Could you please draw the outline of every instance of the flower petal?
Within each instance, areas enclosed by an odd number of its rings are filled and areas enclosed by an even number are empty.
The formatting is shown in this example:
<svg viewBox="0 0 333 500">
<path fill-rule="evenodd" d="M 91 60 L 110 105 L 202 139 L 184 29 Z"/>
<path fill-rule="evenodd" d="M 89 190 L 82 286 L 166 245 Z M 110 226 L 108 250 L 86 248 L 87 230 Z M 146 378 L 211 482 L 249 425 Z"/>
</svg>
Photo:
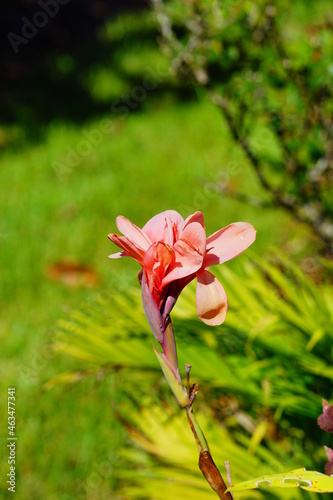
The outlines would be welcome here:
<svg viewBox="0 0 333 500">
<path fill-rule="evenodd" d="M 169 239 L 169 230 L 168 225 L 166 219 L 168 218 L 179 227 L 181 225 L 184 223 L 183 217 L 177 212 L 173 210 L 167 210 L 155 216 L 146 223 L 142 230 L 150 239 L 152 243 L 159 241 L 164 241 L 168 244 L 168 240 L 164 240 L 167 238 Z"/>
<path fill-rule="evenodd" d="M 333 405 L 329 405 L 327 401 L 323 400 L 322 402 L 323 406 L 323 412 L 318 418 L 318 424 L 320 428 L 326 432 L 331 433 L 333 433 Z"/>
<path fill-rule="evenodd" d="M 204 228 L 204 217 L 202 212 L 198 211 L 188 216 L 184 223 L 181 229 L 181 230 L 185 229 L 185 227 L 189 224 L 193 222 L 197 222 L 198 223 Z"/>
<path fill-rule="evenodd" d="M 203 256 L 188 242 L 183 240 L 178 240 L 174 246 L 174 262 L 170 266 L 170 270 L 163 279 L 162 284 L 164 286 L 172 281 L 189 276 L 197 271 L 201 268 L 203 260 Z"/>
<path fill-rule="evenodd" d="M 207 238 L 206 246 L 207 252 L 204 261 L 203 267 L 209 267 L 209 266 L 225 262 L 235 257 L 247 249 L 254 241 L 256 237 L 256 231 L 252 225 L 244 222 L 236 222 L 216 232 Z"/>
<path fill-rule="evenodd" d="M 140 228 L 139 228 L 128 219 L 122 216 L 118 216 L 116 220 L 117 227 L 122 234 L 136 246 L 146 251 L 149 247 L 151 245 L 151 241 L 149 239 Z"/>
<path fill-rule="evenodd" d="M 145 255 L 143 260 L 143 264 L 144 268 L 148 275 L 154 275 L 157 286 L 160 286 L 162 280 L 168 269 L 170 265 L 173 260 L 174 251 L 171 247 L 162 242 L 158 242 L 151 245 Z"/>
<path fill-rule="evenodd" d="M 138 247 L 125 237 L 114 234 L 109 234 L 108 237 L 109 239 L 124 251 L 123 255 L 118 255 L 118 253 L 110 255 L 110 258 L 117 258 L 120 256 L 129 256 L 133 258 L 138 261 L 143 266 L 143 260 L 145 252 L 140 248 Z"/>
<path fill-rule="evenodd" d="M 108 258 L 115 259 L 125 256 L 127 256 L 126 252 L 116 252 L 118 253 L 110 254 L 108 257 Z"/>
<path fill-rule="evenodd" d="M 227 296 L 222 286 L 211 272 L 201 269 L 197 274 L 196 305 L 198 315 L 201 320 L 208 325 L 214 326 L 215 325 L 220 325 L 225 320 L 227 309 Z"/>
<path fill-rule="evenodd" d="M 204 255 L 206 250 L 206 235 L 205 231 L 204 218 L 202 212 L 197 211 L 189 216 L 184 222 L 184 223 L 180 228 L 179 235 L 179 239 L 186 240 L 195 247 L 196 247 L 201 254 Z"/>
<path fill-rule="evenodd" d="M 333 450 L 330 448 L 326 446 L 324 446 L 324 448 L 326 452 L 327 457 L 330 462 L 333 462 Z"/>
<path fill-rule="evenodd" d="M 201 256 L 205 256 L 206 246 L 206 236 L 204 227 L 197 222 L 192 222 L 186 226 L 182 232 L 181 232 L 179 241 L 184 241 L 188 242 L 191 246 L 195 248 Z"/>
<path fill-rule="evenodd" d="M 167 287 L 167 296 L 163 308 L 163 316 L 169 315 L 175 304 L 177 300 L 179 295 L 184 288 L 186 286 L 195 278 L 195 274 L 191 275 L 176 281 L 173 281 L 171 285 Z"/>
</svg>

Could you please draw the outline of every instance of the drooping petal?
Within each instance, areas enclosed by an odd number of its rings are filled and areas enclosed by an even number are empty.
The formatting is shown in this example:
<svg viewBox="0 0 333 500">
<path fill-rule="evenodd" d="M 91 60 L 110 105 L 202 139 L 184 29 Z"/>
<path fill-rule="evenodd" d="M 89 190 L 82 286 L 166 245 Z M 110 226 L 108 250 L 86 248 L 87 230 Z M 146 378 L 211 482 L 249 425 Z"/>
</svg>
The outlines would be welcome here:
<svg viewBox="0 0 333 500">
<path fill-rule="evenodd" d="M 152 243 L 159 241 L 165 241 L 165 237 L 169 232 L 168 225 L 165 219 L 169 218 L 177 226 L 183 225 L 184 221 L 183 217 L 177 212 L 173 210 L 168 210 L 158 214 L 148 221 L 142 229 L 143 232 L 148 236 Z M 168 243 L 168 241 L 165 242 Z"/>
<path fill-rule="evenodd" d="M 227 311 L 227 297 L 223 287 L 211 272 L 202 269 L 196 273 L 197 275 L 196 303 L 197 313 L 200 319 L 205 323 L 212 326 L 221 324 L 225 319 Z"/>
<path fill-rule="evenodd" d="M 134 224 L 128 219 L 122 216 L 118 216 L 116 220 L 117 227 L 122 234 L 136 246 L 146 251 L 151 244 L 150 238 L 146 236 L 143 231 Z"/>
<path fill-rule="evenodd" d="M 125 237 L 114 234 L 108 234 L 108 238 L 119 247 L 124 250 L 124 254 L 120 256 L 129 256 L 133 258 L 138 261 L 143 266 L 143 258 L 145 253 L 142 249 L 138 247 Z M 116 254 L 113 254 L 109 257 L 116 258 L 120 255 Z"/>
<path fill-rule="evenodd" d="M 254 241 L 256 237 L 256 231 L 252 225 L 244 222 L 236 222 L 216 232 L 207 238 L 206 247 L 207 253 L 205 257 L 203 267 L 209 267 L 209 266 L 225 262 L 235 257 L 247 249 Z"/>
<path fill-rule="evenodd" d="M 200 269 L 202 265 L 203 259 L 203 255 L 197 251 L 198 250 L 188 242 L 183 240 L 178 240 L 174 246 L 174 260 L 171 266 L 170 265 L 170 270 L 163 279 L 162 284 L 164 286 L 169 283 L 175 280 L 186 277 L 194 273 Z"/>
</svg>

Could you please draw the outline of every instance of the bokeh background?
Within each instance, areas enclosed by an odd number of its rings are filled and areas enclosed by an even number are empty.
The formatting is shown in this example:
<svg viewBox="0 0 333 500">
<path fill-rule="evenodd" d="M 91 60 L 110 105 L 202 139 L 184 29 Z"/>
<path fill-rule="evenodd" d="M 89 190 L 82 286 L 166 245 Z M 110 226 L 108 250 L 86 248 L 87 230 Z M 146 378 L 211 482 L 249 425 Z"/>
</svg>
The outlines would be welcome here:
<svg viewBox="0 0 333 500">
<path fill-rule="evenodd" d="M 261 473 L 281 472 L 304 466 L 323 471 L 327 460 L 322 445 L 330 446 L 330 438 L 316 426 L 322 397 L 331 398 L 332 370 L 332 147 L 332 7 L 329 1 L 257 1 L 158 2 L 86 0 L 14 1 L 1 3 L 0 159 L 1 373 L 1 498 L 9 497 L 6 483 L 7 387 L 16 387 L 17 463 L 17 499 L 206 499 L 214 497 L 197 471 L 195 447 L 187 433 L 186 423 L 165 386 L 150 351 L 151 339 L 140 305 L 136 262 L 107 260 L 107 256 L 115 250 L 106 235 L 116 231 L 115 219 L 120 213 L 142 227 L 154 214 L 172 208 L 186 216 L 197 210 L 204 211 L 207 235 L 236 220 L 248 221 L 257 228 L 257 239 L 250 252 L 219 271 L 229 297 L 230 311 L 224 326 L 209 330 L 196 319 L 192 288 L 175 310 L 175 330 L 179 329 L 181 360 L 195 364 L 193 377 L 202 387 L 197 409 L 221 461 L 234 458 L 235 481 Z M 255 493 L 251 498 L 286 498 L 287 493 Z M 288 498 L 313 498 L 317 495 L 296 489 Z M 253 157 L 243 144 L 248 137 Z"/>
</svg>

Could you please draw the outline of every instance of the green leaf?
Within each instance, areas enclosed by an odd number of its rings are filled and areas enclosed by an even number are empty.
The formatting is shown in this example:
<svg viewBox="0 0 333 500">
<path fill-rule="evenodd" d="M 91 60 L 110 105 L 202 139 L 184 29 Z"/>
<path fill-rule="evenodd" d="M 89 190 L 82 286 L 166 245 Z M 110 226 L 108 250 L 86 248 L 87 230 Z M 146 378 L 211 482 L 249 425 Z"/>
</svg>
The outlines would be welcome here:
<svg viewBox="0 0 333 500">
<path fill-rule="evenodd" d="M 316 493 L 328 493 L 333 492 L 333 477 L 314 471 L 307 471 L 304 469 L 298 469 L 287 473 L 285 473 L 261 476 L 238 484 L 235 486 L 231 487 L 226 491 L 238 491 L 250 489 L 265 488 L 293 488 L 298 487 Z"/>
<path fill-rule="evenodd" d="M 140 390 L 128 398 L 124 397 L 118 409 L 134 444 L 133 448 L 127 445 L 119 451 L 126 464 L 120 464 L 113 473 L 120 479 L 128 479 L 121 486 L 119 492 L 121 498 L 132 499 L 166 500 L 172 498 L 188 498 L 192 500 L 207 500 L 215 496 L 199 470 L 193 435 L 186 423 L 184 412 L 174 410 L 174 402 L 171 407 L 167 404 L 162 407 L 159 400 L 154 398 L 153 391 L 147 396 L 142 409 L 142 394 Z M 274 470 L 281 470 L 281 459 L 259 444 L 254 455 L 249 453 L 250 438 L 238 435 L 235 441 L 225 427 L 218 424 L 212 413 L 197 411 L 198 420 L 207 438 L 215 462 L 223 474 L 223 465 L 226 460 L 230 461 L 232 475 L 236 481 L 241 481 L 256 474 L 261 470 L 267 470 L 268 463 Z M 269 498 L 273 500 L 300 500 L 304 498 L 301 490 L 272 490 Z M 257 489 L 252 492 L 238 493 L 237 500 L 261 500 L 266 497 L 262 490 Z M 138 455 L 138 449 L 144 450 L 145 454 Z"/>
</svg>

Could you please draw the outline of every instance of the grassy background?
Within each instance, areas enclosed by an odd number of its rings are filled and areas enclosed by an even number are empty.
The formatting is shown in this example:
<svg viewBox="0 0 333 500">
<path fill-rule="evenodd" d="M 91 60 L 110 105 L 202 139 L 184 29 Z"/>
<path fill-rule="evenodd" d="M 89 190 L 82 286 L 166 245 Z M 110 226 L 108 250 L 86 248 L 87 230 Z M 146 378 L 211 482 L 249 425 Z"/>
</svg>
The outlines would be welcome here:
<svg viewBox="0 0 333 500">
<path fill-rule="evenodd" d="M 132 55 L 133 46 L 123 40 L 124 31 L 135 32 L 132 16 L 123 21 L 117 21 L 117 28 L 106 27 L 100 36 L 106 51 L 109 43 L 120 45 L 111 64 L 111 76 L 103 66 L 83 70 L 82 80 L 87 92 L 105 108 L 98 116 L 75 123 L 68 120 L 54 119 L 40 128 L 38 139 L 30 140 L 28 120 L 22 120 L 24 126 L 3 124 L 2 130 L 5 146 L 0 162 L 0 265 L 1 285 L 0 296 L 2 313 L 0 321 L 1 359 L 1 442 L 4 451 L 7 434 L 6 421 L 7 387 L 16 387 L 17 437 L 17 499 L 41 498 L 65 500 L 71 498 L 105 498 L 112 482 L 112 474 L 97 478 L 93 471 L 104 463 L 112 464 L 125 437 L 112 412 L 115 401 L 115 379 L 111 376 L 102 380 L 84 379 L 81 384 L 44 391 L 43 384 L 51 377 L 70 365 L 70 361 L 56 359 L 48 349 L 57 319 L 67 315 L 73 309 L 82 308 L 98 294 L 108 289 L 117 294 L 121 289 L 119 283 L 136 284 L 136 264 L 131 262 L 109 262 L 107 257 L 114 249 L 106 237 L 107 233 L 116 231 L 115 219 L 118 214 L 125 215 L 141 227 L 155 213 L 171 208 L 186 214 L 197 210 L 204 211 L 208 234 L 233 221 L 244 220 L 252 223 L 259 231 L 254 251 L 263 256 L 271 244 L 299 255 L 308 241 L 306 229 L 296 226 L 285 213 L 246 206 L 217 192 L 220 182 L 254 195 L 260 190 L 247 162 L 234 145 L 217 110 L 200 96 L 176 100 L 164 86 L 173 79 L 167 76 L 161 87 L 148 93 L 138 112 L 132 112 L 125 119 L 109 110 L 116 95 L 124 95 L 134 87 L 130 75 L 140 83 L 148 65 L 166 64 L 150 40 Z M 63 178 L 59 179 L 52 165 L 55 161 L 65 163 L 67 147 L 77 150 L 86 130 L 99 129 L 102 118 L 112 119 L 113 129 Z M 60 279 L 52 280 L 48 277 L 50 265 L 59 262 L 74 262 L 88 266 L 98 277 L 93 287 L 67 285 Z M 73 69 L 70 57 L 54 62 L 57 75 L 62 74 L 69 78 Z M 7 498 L 5 479 L 8 469 L 6 453 L 2 452 L 0 497 Z"/>
</svg>

